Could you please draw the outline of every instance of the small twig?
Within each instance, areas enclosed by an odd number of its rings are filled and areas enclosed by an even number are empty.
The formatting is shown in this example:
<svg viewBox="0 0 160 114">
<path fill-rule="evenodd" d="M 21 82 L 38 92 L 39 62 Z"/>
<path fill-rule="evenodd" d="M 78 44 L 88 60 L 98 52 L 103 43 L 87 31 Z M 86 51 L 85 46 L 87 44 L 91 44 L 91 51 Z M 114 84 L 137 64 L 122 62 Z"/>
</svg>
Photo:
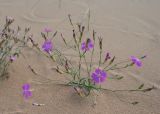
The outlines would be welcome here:
<svg viewBox="0 0 160 114">
<path fill-rule="evenodd" d="M 34 106 L 44 106 L 45 104 L 33 103 L 31 104 Z"/>
<path fill-rule="evenodd" d="M 69 21 L 70 23 L 73 28 L 74 28 L 74 26 L 72 22 L 71 15 L 70 14 L 68 15 Z"/>
<path fill-rule="evenodd" d="M 30 69 L 33 74 L 38 75 L 36 71 L 30 66 L 32 65 L 28 65 L 29 70 Z"/>
</svg>

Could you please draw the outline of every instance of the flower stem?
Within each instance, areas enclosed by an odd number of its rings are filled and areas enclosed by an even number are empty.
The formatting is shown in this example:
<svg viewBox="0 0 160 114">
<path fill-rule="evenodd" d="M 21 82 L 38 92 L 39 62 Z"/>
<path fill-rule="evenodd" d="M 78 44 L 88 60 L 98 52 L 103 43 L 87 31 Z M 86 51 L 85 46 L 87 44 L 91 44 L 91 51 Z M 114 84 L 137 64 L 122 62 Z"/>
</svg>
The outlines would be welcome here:
<svg viewBox="0 0 160 114">
<path fill-rule="evenodd" d="M 93 51 L 92 49 L 91 57 L 90 66 L 89 73 L 91 73 L 93 60 L 93 56 L 95 48 L 95 46 L 93 46 Z M 95 45 L 95 38 L 94 40 L 94 44 L 92 45 Z M 93 32 L 94 32 L 94 31 L 93 30 Z"/>
<path fill-rule="evenodd" d="M 90 77 L 90 73 L 86 59 L 85 55 L 83 58 L 84 58 L 84 61 L 86 65 L 88 76 L 89 77 Z"/>
</svg>

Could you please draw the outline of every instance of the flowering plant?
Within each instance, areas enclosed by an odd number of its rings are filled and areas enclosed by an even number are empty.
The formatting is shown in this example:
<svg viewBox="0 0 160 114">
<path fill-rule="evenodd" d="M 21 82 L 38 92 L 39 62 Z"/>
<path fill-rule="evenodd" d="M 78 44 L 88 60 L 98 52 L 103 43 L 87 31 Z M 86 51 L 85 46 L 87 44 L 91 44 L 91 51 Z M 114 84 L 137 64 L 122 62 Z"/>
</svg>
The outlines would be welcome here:
<svg viewBox="0 0 160 114">
<path fill-rule="evenodd" d="M 105 57 L 102 56 L 103 50 L 103 39 L 100 37 L 96 38 L 96 32 L 93 30 L 91 38 L 84 38 L 84 36 L 85 26 L 80 25 L 82 24 L 77 24 L 77 26 L 74 26 L 70 17 L 69 15 L 69 20 L 71 25 L 73 29 L 72 31 L 73 43 L 68 43 L 68 42 L 65 37 L 61 33 L 61 37 L 67 49 L 68 48 L 69 48 L 75 52 L 78 58 L 78 62 L 76 64 L 75 62 L 71 60 L 63 53 L 54 47 L 52 40 L 52 38 L 48 38 L 49 34 L 52 30 L 48 28 L 45 28 L 43 32 L 41 33 L 43 38 L 44 38 L 44 42 L 42 45 L 41 49 L 34 43 L 33 39 L 30 39 L 33 45 L 34 46 L 39 50 L 45 52 L 47 57 L 51 58 L 53 61 L 58 63 L 56 70 L 57 72 L 61 74 L 65 73 L 71 76 L 70 81 L 66 84 L 73 87 L 77 93 L 81 96 L 87 96 L 94 90 L 99 90 L 103 89 L 101 86 L 102 83 L 106 81 L 108 74 L 109 71 L 112 70 L 122 69 L 135 65 L 138 67 L 142 67 L 142 61 L 140 61 L 146 57 L 147 56 L 143 56 L 138 58 L 134 56 L 128 57 L 128 60 L 123 61 L 116 63 L 115 62 L 116 57 L 114 55 L 112 58 L 109 52 L 106 53 Z M 98 44 L 99 56 L 97 64 L 99 65 L 95 66 L 93 63 L 94 56 L 95 54 L 96 44 Z M 56 31 L 53 36 L 54 37 L 57 33 Z M 86 71 L 85 69 L 81 66 L 85 66 Z"/>
<path fill-rule="evenodd" d="M 11 26 L 14 21 L 13 17 L 6 17 L 6 23 L 3 29 L 0 29 L 0 78 L 6 75 L 8 70 L 9 65 L 17 59 L 21 53 L 21 49 L 24 47 L 29 47 L 28 42 L 30 41 L 34 49 L 35 48 L 44 55 L 53 61 L 57 63 L 56 71 L 61 74 L 65 74 L 70 77 L 69 82 L 65 85 L 73 87 L 78 94 L 83 97 L 88 95 L 95 90 L 99 91 L 100 90 L 108 90 L 113 92 L 118 91 L 141 91 L 143 92 L 150 91 L 156 87 L 147 88 L 143 89 L 144 83 L 137 88 L 132 90 L 112 90 L 101 88 L 101 84 L 106 81 L 109 74 L 108 72 L 112 70 L 123 69 L 132 66 L 136 65 L 138 68 L 143 66 L 142 59 L 146 58 L 146 56 L 139 57 L 131 56 L 126 60 L 117 63 L 115 62 L 116 56 L 111 56 L 108 51 L 103 58 L 103 39 L 100 37 L 96 37 L 96 33 L 93 29 L 92 36 L 91 34 L 89 39 L 84 37 L 85 31 L 85 26 L 80 25 L 82 24 L 73 25 L 71 18 L 69 17 L 70 23 L 73 29 L 72 32 L 73 36 L 72 43 L 68 42 L 61 32 L 61 37 L 66 47 L 74 51 L 78 58 L 76 62 L 72 60 L 66 55 L 54 46 L 53 38 L 57 35 L 57 31 L 50 37 L 52 30 L 48 27 L 43 30 L 41 34 L 44 40 L 44 41 L 40 47 L 33 39 L 33 35 L 28 35 L 30 28 L 25 28 L 25 32 L 21 32 L 20 26 L 16 29 L 11 28 Z M 24 98 L 27 99 L 32 96 L 32 92 L 30 84 L 27 83 L 22 86 L 22 93 Z M 39 74 L 29 65 L 30 70 L 36 75 Z M 41 106 L 45 104 L 41 104 L 33 103 L 33 105 Z M 99 58 L 97 62 L 93 62 L 95 58 Z M 136 104 L 139 102 L 134 102 L 131 104 Z M 96 52 L 97 48 L 98 48 L 98 55 Z M 119 80 L 123 77 L 118 77 Z"/>
<path fill-rule="evenodd" d="M 22 36 L 20 35 L 21 33 L 21 29 L 18 25 L 17 29 L 11 28 L 11 26 L 14 21 L 15 20 L 11 17 L 6 17 L 6 22 L 3 28 L 0 29 L 0 78 L 5 77 L 7 73 L 8 67 L 10 64 L 11 63 L 16 60 L 16 59 L 19 55 L 21 51 L 22 47 L 24 47 L 25 46 L 27 41 L 26 39 L 27 33 L 28 33 L 30 29 L 28 28 L 26 28 Z"/>
<path fill-rule="evenodd" d="M 77 92 L 80 96 L 88 96 L 92 90 L 99 90 L 103 89 L 101 86 L 102 83 L 106 81 L 108 74 L 109 71 L 112 70 L 122 69 L 135 65 L 138 67 L 142 67 L 142 63 L 141 59 L 145 58 L 146 56 L 141 57 L 139 58 L 132 56 L 127 60 L 119 62 L 120 63 L 115 63 L 115 56 L 111 57 L 110 55 L 111 54 L 107 52 L 105 57 L 102 57 L 103 47 L 103 39 L 100 37 L 96 38 L 95 33 L 95 31 L 93 31 L 92 38 L 86 38 L 86 40 L 83 36 L 85 27 L 80 25 L 78 25 L 78 31 L 75 31 L 75 29 L 73 29 L 73 34 L 74 44 L 70 47 L 75 47 L 73 48 L 72 48 L 77 54 L 79 58 L 78 63 L 79 64 L 74 64 L 73 61 L 71 61 L 65 57 L 66 58 L 64 64 L 61 66 L 63 66 L 65 70 L 62 72 L 64 72 L 72 76 L 72 78 L 68 85 L 72 86 Z M 95 53 L 96 43 L 98 43 L 99 47 L 99 56 L 97 64 L 99 64 L 97 66 L 93 65 L 93 58 L 95 58 Z M 66 43 L 67 42 L 66 39 L 65 40 L 63 36 L 63 42 L 64 40 L 66 45 L 66 46 L 70 46 L 70 45 Z M 83 70 L 82 66 L 84 63 L 86 70 L 84 70 Z M 75 33 L 79 33 L 79 37 L 78 34 Z M 87 72 L 85 73 L 84 71 L 85 71 Z M 96 56 L 97 58 L 97 53 Z"/>
</svg>

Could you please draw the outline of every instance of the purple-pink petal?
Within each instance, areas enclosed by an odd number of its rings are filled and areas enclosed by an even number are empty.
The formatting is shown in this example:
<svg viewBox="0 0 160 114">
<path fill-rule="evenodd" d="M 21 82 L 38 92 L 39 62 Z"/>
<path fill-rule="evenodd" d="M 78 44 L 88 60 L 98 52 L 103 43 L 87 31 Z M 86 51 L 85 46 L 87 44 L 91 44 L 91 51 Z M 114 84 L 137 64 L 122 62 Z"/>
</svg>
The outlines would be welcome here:
<svg viewBox="0 0 160 114">
<path fill-rule="evenodd" d="M 93 48 L 93 45 L 91 41 L 88 43 L 88 47 L 90 48 Z"/>
<path fill-rule="evenodd" d="M 48 53 L 52 51 L 53 49 L 53 45 L 51 41 L 49 40 L 48 40 L 44 42 L 42 46 L 43 50 L 47 52 Z"/>
<path fill-rule="evenodd" d="M 98 68 L 96 69 L 95 70 L 92 74 L 91 76 L 93 81 L 96 83 L 100 83 L 104 82 L 107 76 L 107 73 L 105 71 Z"/>
<path fill-rule="evenodd" d="M 138 67 L 141 67 L 142 66 L 142 62 L 141 61 L 137 61 L 137 63 L 136 63 Z"/>
<path fill-rule="evenodd" d="M 139 67 L 143 66 L 142 65 L 142 63 L 140 59 L 134 56 L 131 56 L 131 61 Z"/>
<path fill-rule="evenodd" d="M 106 77 L 107 75 L 105 71 L 101 71 L 101 75 L 102 77 Z"/>
<path fill-rule="evenodd" d="M 94 45 L 90 39 L 89 40 L 88 42 L 84 41 L 86 42 L 82 42 L 81 46 L 81 50 L 84 51 L 88 51 L 94 47 Z"/>
<path fill-rule="evenodd" d="M 16 56 L 12 55 L 14 56 L 10 56 L 10 61 L 12 62 L 16 60 Z"/>
<path fill-rule="evenodd" d="M 45 27 L 43 31 L 48 33 L 53 31 L 52 30 L 52 29 L 48 27 Z"/>
<path fill-rule="evenodd" d="M 100 82 L 100 78 L 96 76 L 92 75 L 92 78 L 95 83 L 99 83 Z"/>
<path fill-rule="evenodd" d="M 24 84 L 22 87 L 23 90 L 29 90 L 30 89 L 30 85 L 28 84 Z"/>
<path fill-rule="evenodd" d="M 96 74 L 100 74 L 101 71 L 98 67 L 95 71 Z"/>
<path fill-rule="evenodd" d="M 84 41 L 81 45 L 81 50 L 85 50 L 86 46 L 85 42 Z"/>
<path fill-rule="evenodd" d="M 32 92 L 28 90 L 29 91 L 23 91 L 23 94 L 24 98 L 28 99 L 28 98 L 32 96 Z"/>
<path fill-rule="evenodd" d="M 30 90 L 30 86 L 27 82 L 26 84 L 23 84 L 22 88 L 23 90 L 22 91 L 24 98 L 28 99 L 28 98 L 32 96 L 32 92 Z"/>
</svg>

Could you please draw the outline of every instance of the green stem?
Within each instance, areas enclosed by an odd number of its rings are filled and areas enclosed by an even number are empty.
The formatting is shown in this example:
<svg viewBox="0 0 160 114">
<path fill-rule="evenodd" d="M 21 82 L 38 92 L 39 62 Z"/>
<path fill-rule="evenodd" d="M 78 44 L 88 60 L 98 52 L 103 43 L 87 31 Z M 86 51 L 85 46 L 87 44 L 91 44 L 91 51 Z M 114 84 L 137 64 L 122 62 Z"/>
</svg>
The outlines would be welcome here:
<svg viewBox="0 0 160 114">
<path fill-rule="evenodd" d="M 110 69 L 120 64 L 122 64 L 130 62 L 130 60 L 126 60 L 119 62 L 114 64 L 114 65 L 109 68 Z M 102 69 L 106 70 L 106 68 L 107 68 L 112 64 L 110 64 L 105 67 Z"/>
<path fill-rule="evenodd" d="M 80 79 L 81 73 L 81 55 L 80 57 L 79 60 L 80 58 L 79 63 L 79 72 L 78 70 L 79 74 L 78 76 Z"/>
<path fill-rule="evenodd" d="M 100 50 L 100 53 L 99 58 L 100 56 L 99 61 L 99 68 L 101 66 L 101 62 L 102 56 L 102 50 Z"/>
<path fill-rule="evenodd" d="M 84 58 L 85 64 L 87 69 L 88 77 L 90 76 L 90 72 L 88 66 L 85 55 L 83 58 Z"/>
<path fill-rule="evenodd" d="M 153 86 L 154 87 L 151 87 L 143 89 L 128 89 L 124 90 L 126 89 L 122 90 L 124 89 L 120 90 L 115 90 L 103 88 L 89 85 L 81 84 L 77 82 L 73 82 L 66 84 L 62 84 L 60 85 L 72 86 L 76 87 L 74 86 L 85 87 L 97 90 L 104 90 L 114 92 L 145 92 L 150 91 L 154 89 L 157 89 Z"/>
<path fill-rule="evenodd" d="M 93 56 L 95 48 L 95 46 L 94 46 L 91 54 L 91 58 L 90 65 L 89 73 L 91 73 L 93 60 Z M 95 39 L 94 41 L 94 45 L 95 45 Z"/>
</svg>

